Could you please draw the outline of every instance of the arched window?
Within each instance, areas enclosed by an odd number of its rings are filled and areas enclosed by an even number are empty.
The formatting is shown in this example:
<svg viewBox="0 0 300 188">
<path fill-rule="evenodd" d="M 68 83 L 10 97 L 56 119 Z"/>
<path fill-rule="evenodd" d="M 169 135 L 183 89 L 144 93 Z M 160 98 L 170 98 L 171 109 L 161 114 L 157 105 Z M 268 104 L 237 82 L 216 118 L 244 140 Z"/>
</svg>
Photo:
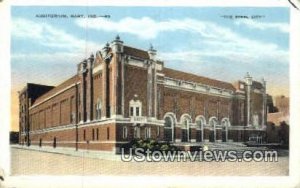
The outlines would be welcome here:
<svg viewBox="0 0 300 188">
<path fill-rule="evenodd" d="M 206 123 L 205 117 L 201 115 L 197 116 L 195 121 L 196 123 L 196 129 L 203 129 L 203 128 Z"/>
<path fill-rule="evenodd" d="M 164 127 L 164 140 L 167 141 L 173 141 L 174 137 L 174 121 L 172 117 L 168 115 L 169 116 L 167 116 L 163 119 L 165 120 Z"/>
<path fill-rule="evenodd" d="M 227 127 L 231 125 L 229 119 L 227 118 L 223 118 L 221 122 L 221 124 L 223 127 Z"/>
<path fill-rule="evenodd" d="M 218 122 L 216 117 L 211 117 L 209 121 L 209 126 L 213 127 L 217 125 Z"/>
<path fill-rule="evenodd" d="M 185 114 L 186 115 L 182 115 L 181 119 L 182 129 L 188 129 L 190 127 L 191 119 L 189 115 Z"/>
<path fill-rule="evenodd" d="M 196 141 L 198 142 L 202 142 L 203 140 L 204 133 L 203 129 L 205 124 L 206 124 L 206 121 L 204 116 L 200 115 L 201 116 L 197 116 L 195 121 L 196 123 Z"/>
<path fill-rule="evenodd" d="M 196 128 L 198 129 L 202 129 L 203 125 L 203 122 L 202 121 L 198 119 L 197 121 L 196 119 Z"/>
<path fill-rule="evenodd" d="M 183 127 L 181 128 L 186 129 L 188 128 L 189 120 L 188 119 L 184 119 L 183 123 Z"/>
<path fill-rule="evenodd" d="M 191 123 L 191 119 L 189 115 L 185 114 L 183 116 L 182 114 L 181 120 L 182 128 L 181 126 L 182 136 L 182 142 L 189 142 L 190 140 L 191 132 L 190 125 Z"/>
<path fill-rule="evenodd" d="M 172 126 L 172 121 L 171 117 L 167 116 L 165 119 L 165 124 L 163 125 L 167 128 L 171 128 Z"/>
</svg>

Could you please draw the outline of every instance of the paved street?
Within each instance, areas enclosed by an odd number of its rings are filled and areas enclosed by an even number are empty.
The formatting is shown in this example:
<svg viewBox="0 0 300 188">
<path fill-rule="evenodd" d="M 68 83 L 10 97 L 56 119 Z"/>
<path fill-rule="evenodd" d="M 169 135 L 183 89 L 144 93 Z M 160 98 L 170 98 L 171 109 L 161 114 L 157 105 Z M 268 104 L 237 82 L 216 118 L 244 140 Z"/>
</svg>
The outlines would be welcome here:
<svg viewBox="0 0 300 188">
<path fill-rule="evenodd" d="M 113 160 L 109 160 L 86 157 L 74 156 L 29 150 L 13 148 L 11 149 L 12 175 L 158 175 L 162 176 L 179 175 L 202 176 L 271 176 L 281 176 L 288 175 L 288 157 L 279 157 L 277 162 L 198 162 L 125 162 Z"/>
</svg>

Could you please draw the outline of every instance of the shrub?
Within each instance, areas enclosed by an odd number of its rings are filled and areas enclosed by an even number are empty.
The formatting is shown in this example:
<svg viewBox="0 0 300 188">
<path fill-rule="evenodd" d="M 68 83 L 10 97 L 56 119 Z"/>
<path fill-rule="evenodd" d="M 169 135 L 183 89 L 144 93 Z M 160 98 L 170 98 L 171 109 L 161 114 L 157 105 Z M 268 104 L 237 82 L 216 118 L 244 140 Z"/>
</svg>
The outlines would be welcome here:
<svg viewBox="0 0 300 188">
<path fill-rule="evenodd" d="M 128 153 L 130 148 L 131 148 L 134 150 L 138 148 L 142 148 L 145 151 L 149 150 L 152 151 L 176 151 L 180 150 L 175 146 L 173 146 L 168 142 L 160 143 L 155 140 L 151 139 L 133 139 L 132 141 L 127 144 L 123 145 L 122 147 L 123 147 L 125 152 Z"/>
</svg>

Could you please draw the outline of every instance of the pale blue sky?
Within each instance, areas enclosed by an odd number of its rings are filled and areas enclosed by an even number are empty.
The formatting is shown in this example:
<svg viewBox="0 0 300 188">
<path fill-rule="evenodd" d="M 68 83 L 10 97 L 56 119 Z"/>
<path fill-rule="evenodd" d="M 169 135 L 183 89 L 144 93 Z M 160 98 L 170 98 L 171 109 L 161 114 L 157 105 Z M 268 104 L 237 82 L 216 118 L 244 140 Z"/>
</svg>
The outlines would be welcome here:
<svg viewBox="0 0 300 188">
<path fill-rule="evenodd" d="M 62 81 L 75 73 L 77 63 L 103 47 L 106 42 L 111 42 L 118 33 L 126 45 L 148 50 L 150 43 L 157 49 L 159 58 L 164 61 L 166 66 L 225 81 L 232 82 L 243 78 L 246 72 L 250 72 L 254 79 L 259 80 L 263 77 L 266 79 L 269 93 L 275 95 L 283 94 L 288 95 L 289 91 L 288 85 L 289 81 L 288 73 L 289 61 L 289 8 L 218 8 L 188 7 L 12 7 L 12 44 L 11 48 L 12 58 L 12 73 L 14 89 L 18 90 L 27 82 L 32 82 L 52 85 Z M 36 14 L 67 14 L 69 18 L 36 18 Z M 87 18 L 87 14 L 110 15 L 110 19 L 100 18 Z M 226 19 L 221 15 L 244 16 L 249 16 L 249 19 Z M 86 17 L 79 19 L 70 18 L 71 14 L 82 14 Z M 250 19 L 255 15 L 264 16 L 257 19 Z"/>
</svg>

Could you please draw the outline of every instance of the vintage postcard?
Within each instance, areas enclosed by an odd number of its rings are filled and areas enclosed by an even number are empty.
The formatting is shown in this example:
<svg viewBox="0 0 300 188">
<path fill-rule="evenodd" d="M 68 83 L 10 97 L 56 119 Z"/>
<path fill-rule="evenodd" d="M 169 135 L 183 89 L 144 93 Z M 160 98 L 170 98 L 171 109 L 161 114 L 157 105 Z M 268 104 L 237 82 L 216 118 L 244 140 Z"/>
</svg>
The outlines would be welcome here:
<svg viewBox="0 0 300 188">
<path fill-rule="evenodd" d="M 97 179 L 107 177 L 111 180 L 127 177 L 132 180 L 142 176 L 145 180 L 157 177 L 153 185 L 149 182 L 144 186 L 188 186 L 183 182 L 176 182 L 180 178 L 199 179 L 210 177 L 232 177 L 239 178 L 257 176 L 272 178 L 287 178 L 291 176 L 291 154 L 290 127 L 294 126 L 290 114 L 291 96 L 291 11 L 297 12 L 296 4 L 290 5 L 287 1 L 285 6 L 190 6 L 146 5 L 140 6 L 111 4 L 46 6 L 10 5 L 11 122 L 10 133 L 10 176 L 6 182 L 4 172 L 0 183 L 5 187 L 16 187 L 51 186 L 52 182 L 47 185 L 40 184 L 52 178 L 66 177 L 67 182 L 58 185 L 66 187 L 98 187 L 111 185 L 108 181 L 91 184 L 86 178 L 92 176 Z M 29 177 L 40 177 L 41 181 L 31 182 Z M 168 183 L 160 184 L 156 181 L 165 177 Z M 205 186 L 220 186 L 224 180 Z M 75 182 L 70 177 L 78 177 Z"/>
</svg>

